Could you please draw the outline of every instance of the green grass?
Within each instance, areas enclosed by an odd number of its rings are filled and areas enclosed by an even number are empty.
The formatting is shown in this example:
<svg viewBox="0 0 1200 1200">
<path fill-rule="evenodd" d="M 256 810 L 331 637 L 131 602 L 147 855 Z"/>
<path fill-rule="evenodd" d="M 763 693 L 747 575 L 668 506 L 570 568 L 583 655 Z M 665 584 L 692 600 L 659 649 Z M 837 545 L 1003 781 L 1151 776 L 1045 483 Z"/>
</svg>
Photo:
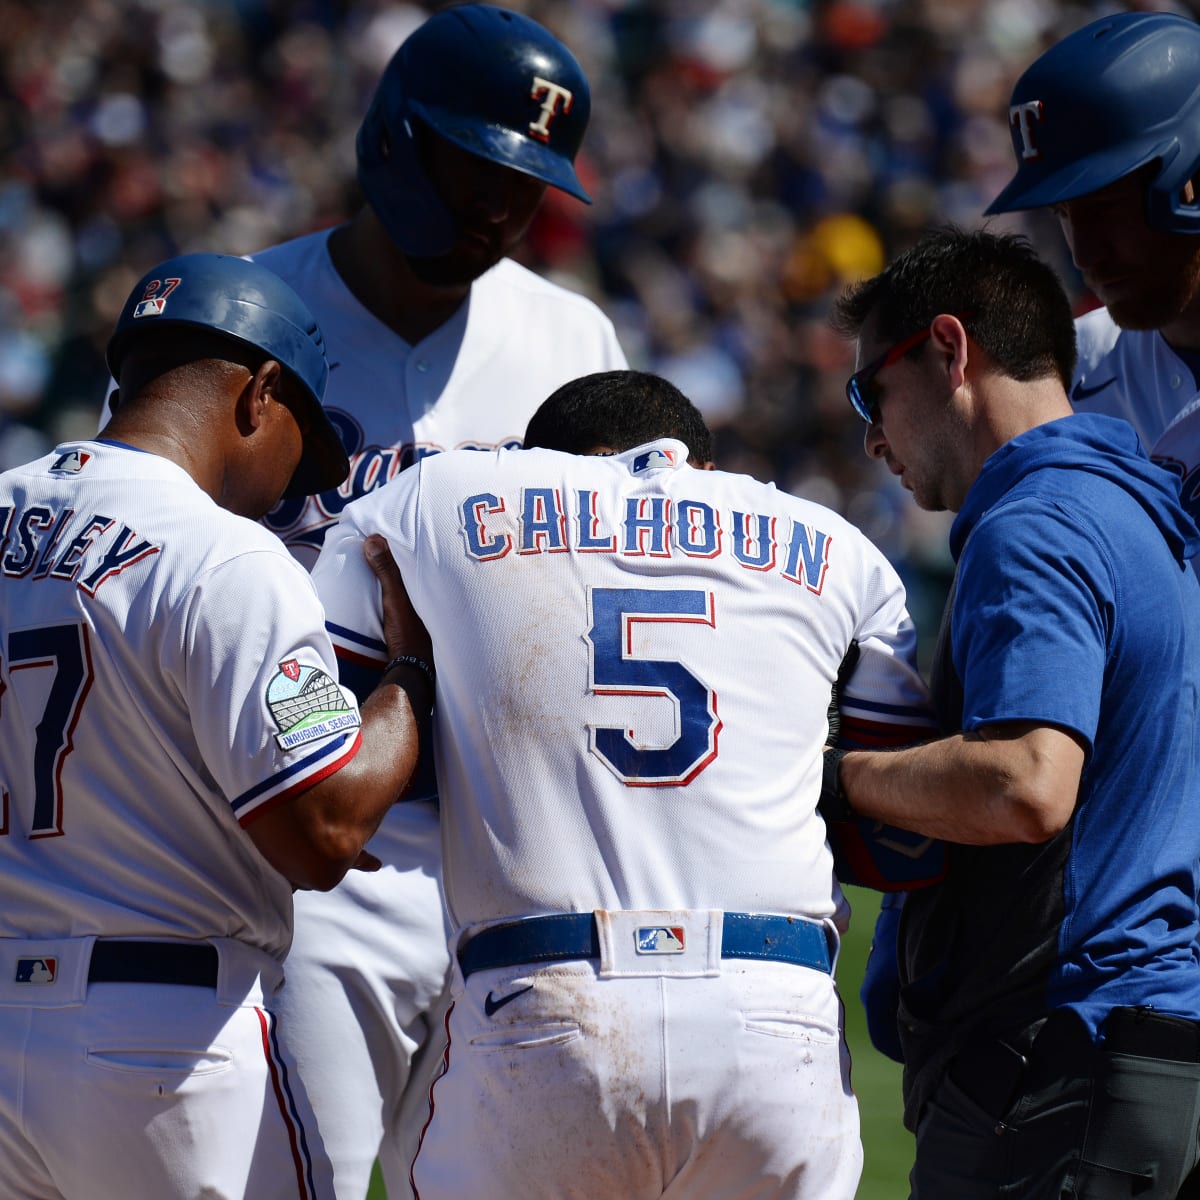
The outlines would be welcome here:
<svg viewBox="0 0 1200 1200">
<path fill-rule="evenodd" d="M 908 1194 L 907 1180 L 913 1153 L 913 1136 L 902 1126 L 901 1067 L 875 1050 L 870 1044 L 858 993 L 879 901 L 878 894 L 863 889 L 846 888 L 853 912 L 850 931 L 843 943 L 837 974 L 846 1012 L 846 1033 L 852 1059 L 852 1083 L 859 1101 L 865 1165 L 856 1200 L 903 1200 Z"/>
<path fill-rule="evenodd" d="M 377 1165 L 372 1176 L 370 1187 L 368 1193 L 367 1200 L 387 1200 L 386 1194 L 378 1167 Z"/>
<path fill-rule="evenodd" d="M 908 1195 L 907 1178 L 913 1151 L 912 1137 L 901 1125 L 900 1066 L 878 1053 L 870 1046 L 858 993 L 878 904 L 878 895 L 862 889 L 846 889 L 854 912 L 850 932 L 844 942 L 837 973 L 846 1010 L 846 1031 L 852 1057 L 852 1082 L 860 1104 L 865 1167 L 856 1200 L 903 1200 Z M 377 1170 L 367 1200 L 387 1200 Z"/>
</svg>

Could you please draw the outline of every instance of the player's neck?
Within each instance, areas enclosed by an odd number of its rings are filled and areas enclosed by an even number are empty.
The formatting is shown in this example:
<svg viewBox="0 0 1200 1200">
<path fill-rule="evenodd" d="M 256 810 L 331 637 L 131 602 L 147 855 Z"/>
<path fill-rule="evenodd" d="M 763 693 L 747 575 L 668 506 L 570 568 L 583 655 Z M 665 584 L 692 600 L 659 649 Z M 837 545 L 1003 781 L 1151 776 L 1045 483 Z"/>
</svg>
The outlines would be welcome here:
<svg viewBox="0 0 1200 1200">
<path fill-rule="evenodd" d="M 1159 329 L 1165 341 L 1175 350 L 1196 353 L 1200 352 L 1200 301 L 1197 301 L 1180 315 L 1176 320 L 1166 323 Z"/>
<path fill-rule="evenodd" d="M 192 476 L 199 486 L 215 498 L 214 489 L 220 473 L 206 452 L 208 443 L 196 437 L 194 428 L 184 421 L 174 428 L 164 423 L 135 413 L 117 412 L 98 434 L 100 438 L 121 443 L 171 461 Z"/>
<path fill-rule="evenodd" d="M 349 290 L 366 309 L 408 343 L 415 344 L 443 325 L 459 308 L 470 291 L 470 284 L 453 287 L 434 287 L 420 281 L 413 273 L 405 257 L 390 242 L 368 210 L 364 210 L 354 220 L 335 229 L 330 236 L 328 246 L 333 265 Z"/>
</svg>

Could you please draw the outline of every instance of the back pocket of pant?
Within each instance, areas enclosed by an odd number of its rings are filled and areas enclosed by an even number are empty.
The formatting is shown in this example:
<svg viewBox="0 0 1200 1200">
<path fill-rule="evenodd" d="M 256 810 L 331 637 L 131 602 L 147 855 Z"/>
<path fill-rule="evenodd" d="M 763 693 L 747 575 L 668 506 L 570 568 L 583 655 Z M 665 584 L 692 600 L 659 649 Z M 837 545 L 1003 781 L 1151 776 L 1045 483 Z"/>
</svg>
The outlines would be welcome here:
<svg viewBox="0 0 1200 1200">
<path fill-rule="evenodd" d="M 785 1010 L 755 1010 L 742 1012 L 744 1028 L 749 1032 L 777 1038 L 806 1041 L 822 1044 L 834 1044 L 840 1039 L 840 1031 L 819 1018 L 810 1014 Z"/>
</svg>

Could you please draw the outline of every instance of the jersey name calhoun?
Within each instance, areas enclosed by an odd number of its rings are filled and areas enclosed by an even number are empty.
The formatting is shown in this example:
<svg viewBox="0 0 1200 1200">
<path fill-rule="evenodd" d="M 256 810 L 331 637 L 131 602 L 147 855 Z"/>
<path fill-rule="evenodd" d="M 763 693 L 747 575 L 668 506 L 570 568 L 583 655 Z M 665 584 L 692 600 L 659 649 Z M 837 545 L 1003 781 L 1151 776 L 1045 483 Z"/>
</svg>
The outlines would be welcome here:
<svg viewBox="0 0 1200 1200">
<path fill-rule="evenodd" d="M 512 552 L 523 555 L 563 553 L 713 559 L 725 553 L 749 571 L 780 571 L 783 577 L 820 594 L 827 569 L 832 540 L 829 534 L 813 525 L 793 520 L 779 522 L 774 515 L 718 508 L 702 500 L 661 496 L 625 498 L 623 516 L 615 527 L 598 516 L 598 492 L 586 489 L 574 490 L 568 499 L 555 487 L 526 487 L 507 497 L 484 491 L 467 497 L 460 506 L 465 554 L 480 562 L 497 561 Z"/>
</svg>

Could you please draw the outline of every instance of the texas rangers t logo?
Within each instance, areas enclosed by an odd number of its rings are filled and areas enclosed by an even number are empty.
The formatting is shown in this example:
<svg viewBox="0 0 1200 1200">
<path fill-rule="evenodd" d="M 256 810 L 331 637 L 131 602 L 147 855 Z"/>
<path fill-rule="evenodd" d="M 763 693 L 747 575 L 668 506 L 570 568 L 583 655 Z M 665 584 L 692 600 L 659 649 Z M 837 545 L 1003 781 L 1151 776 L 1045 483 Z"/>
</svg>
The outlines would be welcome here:
<svg viewBox="0 0 1200 1200">
<path fill-rule="evenodd" d="M 1009 121 L 1019 132 L 1022 144 L 1021 158 L 1025 160 L 1041 158 L 1041 150 L 1037 147 L 1034 136 L 1036 124 L 1043 118 L 1044 106 L 1041 101 L 1029 101 L 1009 107 Z"/>
<path fill-rule="evenodd" d="M 541 77 L 534 77 L 530 94 L 533 99 L 542 99 L 539 119 L 529 124 L 529 133 L 539 140 L 548 142 L 550 137 L 550 122 L 559 112 L 566 113 L 570 111 L 573 101 L 573 95 L 571 91 Z M 561 111 L 557 106 L 562 102 Z"/>
</svg>

